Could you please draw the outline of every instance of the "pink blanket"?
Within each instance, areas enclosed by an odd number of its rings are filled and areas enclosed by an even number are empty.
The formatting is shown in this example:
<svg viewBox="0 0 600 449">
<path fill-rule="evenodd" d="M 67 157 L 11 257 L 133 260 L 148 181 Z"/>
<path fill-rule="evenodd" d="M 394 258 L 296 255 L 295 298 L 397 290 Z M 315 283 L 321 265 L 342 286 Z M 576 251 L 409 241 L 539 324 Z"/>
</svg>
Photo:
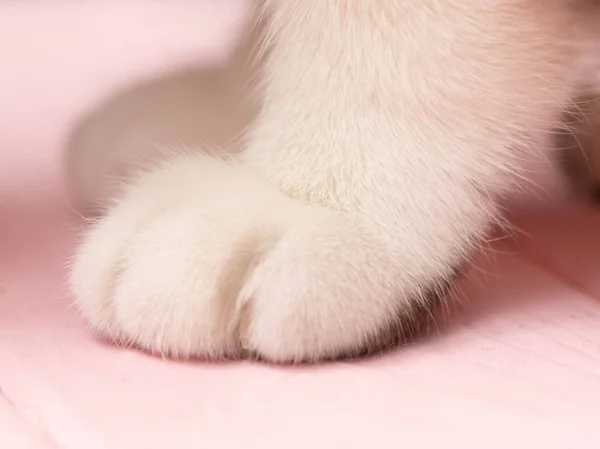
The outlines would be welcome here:
<svg viewBox="0 0 600 449">
<path fill-rule="evenodd" d="M 65 265 L 80 220 L 68 209 L 61 185 L 59 152 L 70 127 L 79 114 L 119 85 L 199 58 L 222 57 L 245 5 L 237 1 L 171 1 L 35 2 L 0 2 L 0 315 L 0 448 L 72 449 L 367 448 L 600 448 L 600 209 L 568 208 L 561 212 L 522 219 L 524 234 L 495 244 L 462 283 L 459 307 L 440 311 L 437 323 L 425 340 L 375 359 L 310 368 L 280 368 L 246 363 L 214 364 L 172 362 L 105 345 L 90 337 L 72 309 L 64 287 Z"/>
</svg>

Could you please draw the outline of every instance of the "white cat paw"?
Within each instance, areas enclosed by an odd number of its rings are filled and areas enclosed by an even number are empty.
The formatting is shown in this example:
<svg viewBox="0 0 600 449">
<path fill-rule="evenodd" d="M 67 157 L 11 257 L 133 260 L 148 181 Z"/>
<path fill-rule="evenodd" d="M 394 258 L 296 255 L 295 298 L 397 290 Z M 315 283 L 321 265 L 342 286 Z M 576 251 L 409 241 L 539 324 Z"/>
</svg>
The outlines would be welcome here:
<svg viewBox="0 0 600 449">
<path fill-rule="evenodd" d="M 408 286 L 399 261 L 385 250 L 386 245 L 356 217 L 306 205 L 291 200 L 242 167 L 229 165 L 203 156 L 194 156 L 177 162 L 142 177 L 126 191 L 126 195 L 86 235 L 75 257 L 70 280 L 78 309 L 93 329 L 117 341 L 134 345 L 155 353 L 178 357 L 238 357 L 247 354 L 278 362 L 313 361 L 357 354 L 387 343 L 399 336 L 419 307 L 428 305 L 422 292 Z"/>
</svg>

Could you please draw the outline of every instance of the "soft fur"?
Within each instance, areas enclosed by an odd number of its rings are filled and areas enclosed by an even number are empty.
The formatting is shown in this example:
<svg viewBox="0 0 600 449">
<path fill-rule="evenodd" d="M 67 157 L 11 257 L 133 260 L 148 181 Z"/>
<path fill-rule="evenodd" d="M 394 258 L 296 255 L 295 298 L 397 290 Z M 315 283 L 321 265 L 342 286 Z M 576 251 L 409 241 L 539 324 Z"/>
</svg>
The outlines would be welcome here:
<svg viewBox="0 0 600 449">
<path fill-rule="evenodd" d="M 499 218 L 498 197 L 510 192 L 532 153 L 548 143 L 564 115 L 591 85 L 596 62 L 600 8 L 595 0 L 266 0 L 253 19 L 255 27 L 229 68 L 200 72 L 114 100 L 86 120 L 73 140 L 69 158 L 75 191 L 86 206 L 101 204 L 110 196 L 117 199 L 86 234 L 76 255 L 70 280 L 78 307 L 94 331 L 160 354 L 184 357 L 237 357 L 250 354 L 275 362 L 315 361 L 360 353 L 384 346 L 404 335 L 452 281 L 456 271 L 480 245 Z M 168 136 L 180 137 L 185 145 L 155 150 Z M 259 79 L 258 94 L 245 100 L 249 81 Z M 123 185 L 106 183 L 114 173 L 128 181 Z M 255 65 L 245 64 L 250 54 L 259 57 Z M 200 141 L 208 143 L 204 148 L 189 149 Z M 146 171 L 131 176 L 142 162 Z M 147 109 L 161 103 L 165 109 Z"/>
</svg>

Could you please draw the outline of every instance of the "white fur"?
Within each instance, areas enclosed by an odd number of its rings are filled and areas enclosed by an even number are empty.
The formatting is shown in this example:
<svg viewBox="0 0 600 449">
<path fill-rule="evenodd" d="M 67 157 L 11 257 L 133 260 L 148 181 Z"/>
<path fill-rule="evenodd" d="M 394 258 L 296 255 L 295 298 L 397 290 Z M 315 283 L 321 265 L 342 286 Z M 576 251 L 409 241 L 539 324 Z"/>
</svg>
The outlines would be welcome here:
<svg viewBox="0 0 600 449">
<path fill-rule="evenodd" d="M 253 353 L 273 361 L 313 361 L 358 352 L 382 342 L 386 330 L 408 325 L 420 309 L 428 307 L 426 293 L 450 281 L 456 269 L 480 243 L 498 216 L 497 197 L 510 189 L 524 162 L 546 136 L 572 98 L 580 75 L 580 63 L 597 12 L 592 0 L 385 0 L 268 0 L 265 5 L 267 54 L 262 62 L 260 108 L 249 129 L 243 152 L 235 161 L 200 150 L 173 155 L 131 181 L 108 212 L 88 231 L 76 257 L 70 283 L 82 314 L 97 331 L 161 354 L 218 357 Z M 98 134 L 73 148 L 81 162 L 100 147 L 125 149 L 118 138 Z M 254 114 L 250 106 L 230 130 L 233 137 Z M 93 186 L 85 191 L 88 202 L 103 193 Z M 214 101 L 197 107 L 210 112 Z"/>
</svg>

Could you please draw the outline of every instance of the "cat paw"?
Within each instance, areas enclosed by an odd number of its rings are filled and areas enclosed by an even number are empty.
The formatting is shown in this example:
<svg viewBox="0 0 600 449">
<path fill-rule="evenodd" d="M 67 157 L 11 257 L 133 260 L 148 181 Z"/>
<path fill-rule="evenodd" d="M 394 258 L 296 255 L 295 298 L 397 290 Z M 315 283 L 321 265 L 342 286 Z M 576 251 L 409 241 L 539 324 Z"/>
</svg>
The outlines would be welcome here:
<svg viewBox="0 0 600 449">
<path fill-rule="evenodd" d="M 410 284 L 397 257 L 387 252 L 385 242 L 358 217 L 315 207 L 291 200 L 244 168 L 202 156 L 192 156 L 143 176 L 128 188 L 120 201 L 87 232 L 75 256 L 70 282 L 78 310 L 94 330 L 119 342 L 134 345 L 154 353 L 177 357 L 233 358 L 250 355 L 277 362 L 304 362 L 354 355 L 389 344 L 407 330 L 419 309 L 430 305 L 423 289 Z"/>
</svg>

